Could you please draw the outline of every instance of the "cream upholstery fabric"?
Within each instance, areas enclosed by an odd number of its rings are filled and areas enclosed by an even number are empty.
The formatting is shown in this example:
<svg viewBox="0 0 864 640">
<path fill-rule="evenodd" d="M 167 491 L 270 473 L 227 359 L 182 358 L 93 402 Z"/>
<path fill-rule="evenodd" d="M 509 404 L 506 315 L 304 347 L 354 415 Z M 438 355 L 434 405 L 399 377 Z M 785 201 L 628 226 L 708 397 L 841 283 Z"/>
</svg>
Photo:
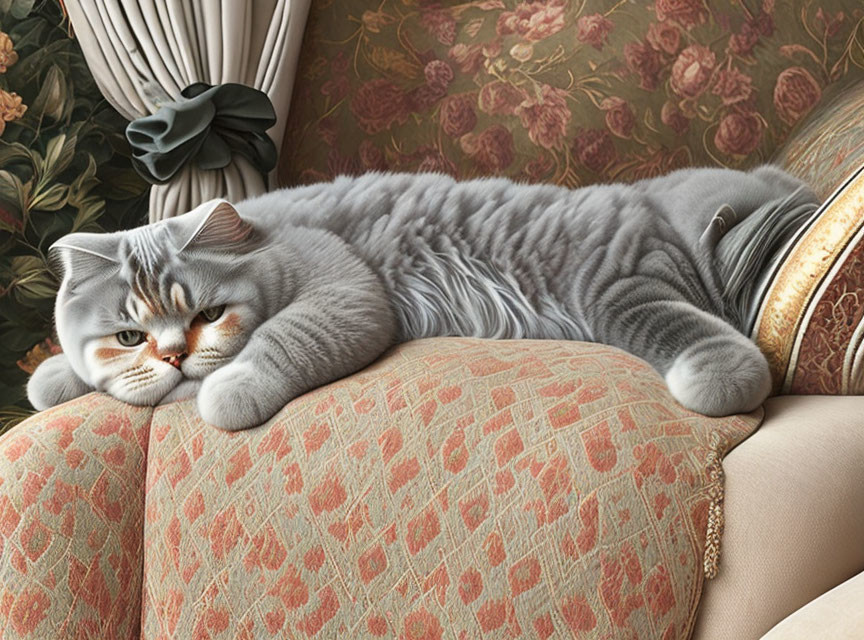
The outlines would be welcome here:
<svg viewBox="0 0 864 640">
<path fill-rule="evenodd" d="M 756 640 L 786 616 L 864 569 L 864 397 L 790 396 L 770 399 L 766 404 L 766 418 L 758 431 L 725 457 L 726 484 L 725 527 L 719 577 L 705 583 L 694 640 Z"/>
<path fill-rule="evenodd" d="M 860 640 L 864 635 L 864 573 L 861 573 L 828 592 L 782 621 L 764 636 L 762 640 Z"/>
<path fill-rule="evenodd" d="M 298 56 L 310 0 L 187 0 L 183 2 L 168 0 L 64 0 L 70 19 L 89 66 L 104 95 L 120 113 L 130 120 L 156 112 L 160 103 L 177 99 L 186 86 L 201 81 L 211 84 L 235 82 L 255 87 L 267 93 L 280 119 L 269 132 L 277 148 L 281 148 Z M 236 161 L 223 170 L 201 171 L 196 167 L 187 167 L 168 184 L 151 188 L 150 221 L 181 214 L 210 199 L 222 196 L 234 200 L 267 191 L 266 181 L 244 158 L 235 157 Z"/>
</svg>

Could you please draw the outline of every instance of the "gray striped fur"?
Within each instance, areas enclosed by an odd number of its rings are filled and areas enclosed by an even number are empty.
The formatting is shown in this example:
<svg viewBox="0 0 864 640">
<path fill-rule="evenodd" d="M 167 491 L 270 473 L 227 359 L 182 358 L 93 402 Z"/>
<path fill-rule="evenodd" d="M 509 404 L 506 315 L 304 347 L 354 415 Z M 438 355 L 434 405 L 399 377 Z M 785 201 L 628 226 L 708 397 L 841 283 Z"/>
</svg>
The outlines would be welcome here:
<svg viewBox="0 0 864 640">
<path fill-rule="evenodd" d="M 617 346 L 646 360 L 664 376 L 673 395 L 686 407 L 712 416 L 753 410 L 766 398 L 771 384 L 767 364 L 757 347 L 742 335 L 741 299 L 729 296 L 715 251 L 731 225 L 740 223 L 758 208 L 796 193 L 795 203 L 814 203 L 815 196 L 789 175 L 769 166 L 749 172 L 695 168 L 632 184 L 601 185 L 575 190 L 545 185 L 520 185 L 501 178 L 459 182 L 440 174 L 372 174 L 271 193 L 230 206 L 204 207 L 187 215 L 111 236 L 73 235 L 58 243 L 67 270 L 56 313 L 65 364 L 42 365 L 30 382 L 31 399 L 44 406 L 86 388 L 103 388 L 130 402 L 154 403 L 196 392 L 204 419 L 228 430 L 250 427 L 266 420 L 294 396 L 362 368 L 395 342 L 433 336 L 591 340 Z M 111 335 L 130 320 L 106 317 L 98 308 L 123 308 L 131 298 L 148 297 L 152 317 L 140 319 L 142 331 L 177 342 L 204 307 L 224 304 L 244 334 L 228 348 L 214 337 L 205 358 L 190 350 L 182 368 L 149 364 L 163 374 L 148 386 L 127 394 L 111 377 L 92 371 L 101 365 L 87 345 Z M 59 370 L 80 380 L 58 397 L 45 391 L 46 383 L 56 383 Z M 734 221 L 714 217 L 725 207 L 734 211 Z M 219 332 L 220 321 L 206 330 Z"/>
</svg>

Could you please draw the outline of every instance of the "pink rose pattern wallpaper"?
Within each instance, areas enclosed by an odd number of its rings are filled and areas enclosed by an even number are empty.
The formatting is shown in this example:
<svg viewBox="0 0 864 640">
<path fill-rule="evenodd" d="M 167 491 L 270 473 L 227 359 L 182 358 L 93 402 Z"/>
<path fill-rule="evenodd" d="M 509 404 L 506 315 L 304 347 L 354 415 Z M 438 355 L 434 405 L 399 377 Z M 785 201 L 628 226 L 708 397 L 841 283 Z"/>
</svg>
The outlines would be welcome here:
<svg viewBox="0 0 864 640">
<path fill-rule="evenodd" d="M 283 184 L 305 183 L 373 170 L 440 171 L 464 178 L 494 174 L 532 182 L 546 182 L 575 187 L 600 181 L 631 180 L 657 175 L 682 166 L 707 164 L 743 168 L 766 161 L 798 122 L 819 102 L 826 87 L 864 77 L 864 9 L 858 0 L 776 2 L 772 0 L 657 0 L 653 2 L 480 0 L 452 3 L 423 0 L 384 0 L 379 3 L 324 0 L 312 4 L 279 173 Z"/>
<path fill-rule="evenodd" d="M 661 378 L 643 362 L 613 348 L 577 342 L 432 339 L 401 345 L 366 371 L 298 398 L 265 427 L 230 435 L 201 423 L 191 402 L 139 410 L 96 393 L 31 418 L 0 438 L 5 473 L 0 484 L 0 624 L 4 638 L 230 639 L 368 637 L 433 640 L 490 637 L 614 637 L 671 639 L 688 637 L 701 589 L 709 493 L 706 462 L 718 440 L 723 452 L 757 428 L 761 414 L 712 419 L 687 412 L 672 401 Z"/>
</svg>

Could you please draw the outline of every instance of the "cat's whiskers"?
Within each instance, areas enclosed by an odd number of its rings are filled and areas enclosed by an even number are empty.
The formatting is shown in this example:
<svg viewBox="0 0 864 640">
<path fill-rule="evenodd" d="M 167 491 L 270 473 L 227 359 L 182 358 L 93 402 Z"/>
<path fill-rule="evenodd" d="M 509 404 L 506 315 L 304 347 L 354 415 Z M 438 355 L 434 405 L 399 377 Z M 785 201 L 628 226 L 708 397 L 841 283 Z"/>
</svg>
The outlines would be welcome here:
<svg viewBox="0 0 864 640">
<path fill-rule="evenodd" d="M 131 369 L 125 371 L 120 377 L 122 379 L 133 377 L 136 375 L 152 371 L 152 368 L 145 365 L 139 365 Z"/>
<path fill-rule="evenodd" d="M 143 380 L 159 377 L 157 373 L 151 369 L 132 376 L 127 376 L 119 380 L 125 386 L 132 385 Z"/>
<path fill-rule="evenodd" d="M 144 373 L 148 371 L 153 371 L 153 367 L 145 364 L 140 364 L 130 368 L 123 372 L 125 376 L 126 375 L 138 373 Z"/>
<path fill-rule="evenodd" d="M 142 379 L 151 377 L 158 376 L 157 372 L 151 369 L 147 371 L 131 376 L 124 378 L 123 381 L 127 383 L 132 383 Z"/>
<path fill-rule="evenodd" d="M 215 354 L 205 354 L 198 357 L 199 360 L 207 362 L 216 361 L 221 361 L 229 358 L 228 356 Z"/>
<path fill-rule="evenodd" d="M 138 379 L 130 383 L 125 383 L 125 387 L 130 391 L 135 391 L 147 386 L 153 383 L 153 382 L 160 377 L 154 373 L 148 377 L 139 379 Z"/>
</svg>

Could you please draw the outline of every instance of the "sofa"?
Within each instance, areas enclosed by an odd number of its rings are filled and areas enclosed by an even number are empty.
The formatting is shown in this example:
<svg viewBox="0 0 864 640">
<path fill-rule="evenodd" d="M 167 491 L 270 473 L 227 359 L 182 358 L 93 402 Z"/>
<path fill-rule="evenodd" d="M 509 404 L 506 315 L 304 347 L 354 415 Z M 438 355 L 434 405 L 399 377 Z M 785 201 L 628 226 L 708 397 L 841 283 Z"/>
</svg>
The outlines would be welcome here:
<svg viewBox="0 0 864 640">
<path fill-rule="evenodd" d="M 857 237 L 864 187 L 850 178 L 860 163 L 862 69 L 852 46 L 864 20 L 858 2 L 794 3 L 794 11 L 769 1 L 720 7 L 700 0 L 659 0 L 653 5 L 560 2 L 378 3 L 312 3 L 274 187 L 371 170 L 442 171 L 463 177 L 493 174 L 576 187 L 602 181 L 640 179 L 686 165 L 711 164 L 747 168 L 772 159 L 813 183 L 827 207 L 772 274 L 753 335 L 771 361 L 777 395 L 752 414 L 711 419 L 681 408 L 649 365 L 615 348 L 587 343 L 436 338 L 398 345 L 366 370 L 297 398 L 265 425 L 237 434 L 219 431 L 201 420 L 192 401 L 136 408 L 96 392 L 36 415 L 0 436 L 0 626 L 3 638 L 266 638 L 320 637 L 477 638 L 854 638 L 864 634 L 860 603 L 864 588 L 864 406 L 852 376 L 817 363 L 834 362 L 807 332 L 819 317 L 854 330 L 861 318 L 818 310 L 836 276 L 809 276 L 840 259 L 801 262 L 802 247 L 823 246 L 827 215 L 844 221 L 844 237 Z M 777 289 L 802 274 L 816 283 L 805 289 Z M 847 279 L 842 300 L 855 299 L 860 282 Z"/>
</svg>

